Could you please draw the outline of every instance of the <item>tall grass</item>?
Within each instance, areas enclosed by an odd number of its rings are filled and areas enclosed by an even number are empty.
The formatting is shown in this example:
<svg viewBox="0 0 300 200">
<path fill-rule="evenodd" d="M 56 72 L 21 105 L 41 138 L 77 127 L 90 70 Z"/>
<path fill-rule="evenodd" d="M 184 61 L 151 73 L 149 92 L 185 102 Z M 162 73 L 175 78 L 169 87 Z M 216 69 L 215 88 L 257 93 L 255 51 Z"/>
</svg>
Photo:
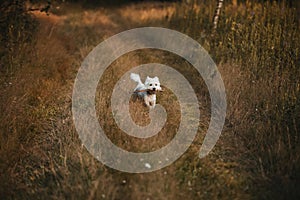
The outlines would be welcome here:
<svg viewBox="0 0 300 200">
<path fill-rule="evenodd" d="M 287 6 L 285 2 L 269 2 L 259 3 L 247 1 L 238 5 L 232 5 L 226 2 L 222 12 L 216 33 L 212 32 L 211 22 L 214 4 L 207 2 L 200 1 L 190 5 L 178 6 L 171 21 L 171 26 L 196 38 L 209 52 L 218 64 L 223 76 L 227 89 L 229 105 L 228 118 L 233 125 L 232 132 L 242 139 L 245 148 L 240 159 L 253 166 L 246 167 L 252 175 L 253 183 L 260 184 L 253 190 L 264 190 L 259 194 L 268 197 L 282 197 L 286 195 L 294 198 L 300 194 L 295 190 L 299 186 L 300 160 L 299 156 L 300 146 L 299 134 L 300 122 L 300 64 L 299 60 L 300 46 L 299 25 L 295 9 Z"/>
<path fill-rule="evenodd" d="M 0 70 L 7 72 L 13 72 L 14 68 L 20 67 L 26 57 L 24 57 L 24 52 L 32 40 L 34 30 L 36 30 L 37 24 L 27 12 L 26 13 L 25 2 L 21 1 L 12 1 L 0 1 L 0 10 L 1 14 L 0 19 L 1 23 L 0 24 L 0 46 Z"/>
<path fill-rule="evenodd" d="M 216 32 L 212 33 L 212 20 L 216 4 L 212 1 L 195 1 L 191 4 L 177 2 L 169 4 L 150 2 L 120 7 L 84 9 L 78 4 L 66 4 L 49 16 L 43 16 L 39 13 L 35 13 L 40 23 L 36 33 L 30 32 L 30 38 L 24 30 L 23 24 L 14 33 L 24 33 L 25 37 L 10 37 L 17 40 L 11 43 L 27 47 L 10 53 L 1 47 L 1 56 L 11 56 L 11 62 L 7 59 L 1 59 L 1 65 L 15 71 L 14 75 L 0 74 L 0 171 L 0 198 L 37 199 L 42 198 L 69 199 L 204 199 L 295 198 L 299 196 L 299 130 L 300 102 L 299 43 L 300 39 L 299 28 L 294 9 L 275 2 L 255 3 L 249 2 L 231 5 L 229 1 L 225 2 Z M 170 166 L 150 174 L 130 174 L 117 171 L 104 166 L 90 155 L 82 145 L 74 127 L 71 110 L 71 98 L 73 82 L 81 62 L 92 48 L 109 36 L 126 29 L 149 25 L 170 27 L 185 33 L 197 40 L 207 49 L 217 63 L 226 87 L 228 105 L 227 118 L 223 133 L 214 149 L 206 158 L 199 160 L 197 154 L 209 122 L 209 94 L 205 85 L 189 64 L 182 59 L 162 51 L 149 50 L 129 53 L 116 60 L 106 71 L 97 91 L 96 105 L 99 121 L 106 131 L 109 138 L 116 144 L 125 149 L 135 151 L 148 151 L 162 147 L 172 139 L 177 128 L 180 115 L 178 111 L 178 103 L 172 92 L 167 90 L 158 96 L 158 101 L 164 105 L 169 115 L 166 125 L 160 134 L 146 141 L 142 141 L 128 136 L 118 129 L 111 115 L 110 100 L 111 90 L 118 78 L 133 66 L 154 62 L 170 65 L 189 78 L 200 102 L 201 115 L 199 133 L 188 151 L 177 161 Z M 140 102 L 130 102 L 130 113 L 136 123 L 141 125 L 149 123 L 148 112 Z M 23 56 L 16 57 L 17 51 Z"/>
</svg>

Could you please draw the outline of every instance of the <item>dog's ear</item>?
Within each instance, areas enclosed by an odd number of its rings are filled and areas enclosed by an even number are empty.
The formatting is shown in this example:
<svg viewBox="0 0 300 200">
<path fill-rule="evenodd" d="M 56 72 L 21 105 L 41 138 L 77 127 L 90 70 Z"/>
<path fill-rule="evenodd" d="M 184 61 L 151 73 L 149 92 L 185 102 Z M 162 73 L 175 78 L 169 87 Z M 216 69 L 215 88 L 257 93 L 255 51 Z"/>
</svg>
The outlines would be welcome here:
<svg viewBox="0 0 300 200">
<path fill-rule="evenodd" d="M 151 77 L 147 76 L 145 82 L 149 82 L 150 78 Z"/>
<path fill-rule="evenodd" d="M 159 78 L 156 76 L 152 79 L 155 79 L 153 80 L 159 82 Z"/>
</svg>

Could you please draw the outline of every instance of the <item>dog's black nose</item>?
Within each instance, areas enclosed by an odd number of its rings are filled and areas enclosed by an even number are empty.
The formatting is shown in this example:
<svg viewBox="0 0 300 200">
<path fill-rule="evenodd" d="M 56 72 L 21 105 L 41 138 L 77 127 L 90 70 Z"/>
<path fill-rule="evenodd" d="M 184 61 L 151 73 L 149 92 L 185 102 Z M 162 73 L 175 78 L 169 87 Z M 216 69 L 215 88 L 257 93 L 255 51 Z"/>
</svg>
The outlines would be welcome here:
<svg viewBox="0 0 300 200">
<path fill-rule="evenodd" d="M 155 89 L 157 88 L 153 88 L 153 91 L 157 90 Z"/>
</svg>

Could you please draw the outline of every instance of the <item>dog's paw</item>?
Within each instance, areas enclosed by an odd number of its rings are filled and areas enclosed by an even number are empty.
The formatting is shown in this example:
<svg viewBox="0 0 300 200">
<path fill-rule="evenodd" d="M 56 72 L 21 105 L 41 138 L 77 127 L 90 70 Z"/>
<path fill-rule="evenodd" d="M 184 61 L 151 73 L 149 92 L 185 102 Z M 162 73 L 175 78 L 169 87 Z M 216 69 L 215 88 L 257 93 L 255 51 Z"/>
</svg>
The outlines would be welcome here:
<svg viewBox="0 0 300 200">
<path fill-rule="evenodd" d="M 148 108 L 149 106 L 150 109 L 154 109 L 156 104 L 154 103 L 156 102 L 149 102 Z"/>
</svg>

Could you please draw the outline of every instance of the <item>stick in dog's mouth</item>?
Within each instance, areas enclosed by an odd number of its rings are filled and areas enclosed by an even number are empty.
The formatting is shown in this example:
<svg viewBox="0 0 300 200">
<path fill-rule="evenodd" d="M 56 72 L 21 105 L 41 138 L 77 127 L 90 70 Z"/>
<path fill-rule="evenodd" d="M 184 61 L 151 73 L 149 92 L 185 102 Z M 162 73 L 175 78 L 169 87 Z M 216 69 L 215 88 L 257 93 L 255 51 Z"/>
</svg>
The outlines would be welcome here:
<svg viewBox="0 0 300 200">
<path fill-rule="evenodd" d="M 146 89 L 144 90 L 138 90 L 134 91 L 134 93 L 145 92 L 147 92 L 149 94 L 156 94 L 156 92 L 160 91 L 161 92 L 164 90 L 154 90 Z"/>
</svg>

